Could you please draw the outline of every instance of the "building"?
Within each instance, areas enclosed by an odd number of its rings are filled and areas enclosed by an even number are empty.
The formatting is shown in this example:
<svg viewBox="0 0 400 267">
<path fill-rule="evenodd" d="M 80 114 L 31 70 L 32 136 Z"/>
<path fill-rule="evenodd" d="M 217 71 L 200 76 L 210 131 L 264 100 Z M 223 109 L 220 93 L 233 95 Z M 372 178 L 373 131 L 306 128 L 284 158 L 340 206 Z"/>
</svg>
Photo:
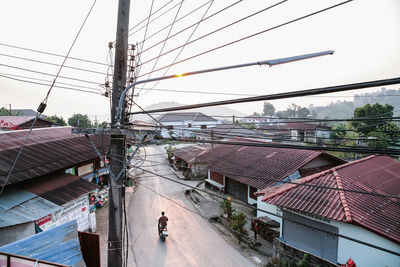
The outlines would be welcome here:
<svg viewBox="0 0 400 267">
<path fill-rule="evenodd" d="M 231 139 L 237 137 L 243 137 L 254 138 L 265 141 L 272 141 L 264 133 L 243 127 L 239 125 L 233 124 L 219 124 L 214 127 L 199 131 L 196 135 L 198 140 L 216 140 Z"/>
<path fill-rule="evenodd" d="M 262 190 L 256 194 L 262 196 L 262 201 L 279 208 L 279 215 L 283 215 L 283 222 L 281 226 L 280 241 L 300 250 L 305 251 L 333 262 L 344 264 L 350 257 L 359 266 L 400 266 L 400 199 L 367 194 L 370 193 L 400 196 L 400 163 L 390 157 L 374 155 L 362 159 L 344 164 L 303 178 L 296 181 L 297 184 L 283 184 L 275 187 Z M 377 248 L 372 247 L 347 239 L 352 238 L 376 246 Z M 397 256 L 379 249 L 380 248 L 395 252 Z M 365 194 L 350 191 L 363 191 Z"/>
<path fill-rule="evenodd" d="M 211 117 L 199 112 L 175 112 L 171 113 L 167 113 L 156 119 L 163 125 L 158 125 L 161 129 L 161 136 L 165 138 L 171 137 L 171 135 L 174 137 L 196 137 L 196 133 L 198 130 L 202 130 L 210 128 L 215 126 L 221 122 Z"/>
<path fill-rule="evenodd" d="M 249 204 L 257 204 L 259 208 L 266 208 L 264 203 L 254 195 L 255 191 L 279 184 L 283 181 L 293 181 L 301 177 L 327 169 L 337 165 L 343 164 L 345 161 L 321 151 L 256 146 L 269 143 L 259 142 L 249 139 L 237 138 L 232 140 L 233 142 L 252 143 L 255 145 L 217 145 L 203 154 L 198 156 L 196 160 L 208 163 L 208 177 L 207 182 L 222 189 L 227 193 Z M 258 214 L 258 216 L 263 216 L 263 214 Z"/>
<path fill-rule="evenodd" d="M 150 123 L 142 121 L 136 120 L 127 124 L 127 127 L 133 130 L 135 134 L 135 139 L 137 140 L 141 140 L 146 134 L 148 138 L 153 138 L 156 136 L 160 135 L 160 130 L 154 125 Z"/>
<path fill-rule="evenodd" d="M 95 215 L 90 213 L 89 194 L 94 193 L 98 194 L 107 190 L 107 186 L 99 192 L 99 186 L 107 185 L 108 175 L 106 170 L 85 136 L 71 134 L 72 127 L 52 127 L 48 128 L 33 129 L 11 174 L 7 179 L 11 167 L 22 145 L 25 141 L 28 130 L 0 132 L 0 185 L 5 188 L 0 198 L 0 209 L 10 216 L 0 218 L 0 240 L 15 241 L 35 231 L 35 224 L 44 230 L 72 219 L 77 220 L 79 231 L 85 231 L 95 228 Z M 100 136 L 91 136 L 91 138 L 100 151 L 107 151 L 109 146 L 109 138 Z"/>
<path fill-rule="evenodd" d="M 182 170 L 185 177 L 190 178 L 206 178 L 207 174 L 207 163 L 197 161 L 197 157 L 202 154 L 206 152 L 211 146 L 201 146 L 195 145 L 193 146 L 188 146 L 170 151 L 173 156 L 173 165 L 177 170 Z"/>
<path fill-rule="evenodd" d="M 35 116 L 0 116 L 0 131 L 3 130 L 13 130 L 30 129 L 30 128 L 32 124 L 35 119 Z M 43 118 L 38 118 L 34 126 L 34 128 L 40 128 L 51 127 L 55 124 Z"/>
</svg>

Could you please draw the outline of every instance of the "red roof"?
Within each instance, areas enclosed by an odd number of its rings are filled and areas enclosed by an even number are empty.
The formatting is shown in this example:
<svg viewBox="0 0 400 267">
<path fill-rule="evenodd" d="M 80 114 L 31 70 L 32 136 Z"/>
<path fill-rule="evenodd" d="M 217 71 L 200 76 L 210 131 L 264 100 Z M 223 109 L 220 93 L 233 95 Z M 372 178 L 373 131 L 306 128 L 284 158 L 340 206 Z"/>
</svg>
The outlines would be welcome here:
<svg viewBox="0 0 400 267">
<path fill-rule="evenodd" d="M 49 128 L 43 128 L 33 129 L 25 147 L 22 152 L 8 181 L 8 184 L 18 183 L 62 169 L 68 168 L 87 161 L 97 159 L 97 156 L 86 137 L 81 135 L 75 135 L 71 134 L 71 127 L 54 127 Z M 2 132 L 0 134 L 0 184 L 3 185 L 11 167 L 29 130 Z M 96 145 L 100 152 L 107 150 L 109 145 L 109 137 L 92 135 L 91 138 Z"/>
<path fill-rule="evenodd" d="M 189 163 L 194 161 L 196 158 L 198 156 L 206 151 L 207 151 L 208 148 L 204 146 L 200 146 L 194 145 L 196 146 L 189 146 L 174 150 L 171 152 L 174 156 L 184 160 L 185 161 Z"/>
<path fill-rule="evenodd" d="M 261 190 L 257 195 L 264 195 L 262 201 L 275 205 L 301 211 L 310 214 L 321 216 L 330 219 L 358 225 L 377 233 L 395 242 L 400 243 L 400 200 L 391 198 L 370 195 L 336 190 L 318 188 L 293 184 L 283 184 L 272 188 Z M 338 166 L 322 172 L 303 178 L 296 180 L 296 183 L 336 188 L 340 189 L 370 192 L 389 195 L 400 196 L 400 163 L 393 159 L 387 156 L 372 156 Z"/>
<path fill-rule="evenodd" d="M 208 162 L 210 170 L 227 176 L 233 179 L 256 188 L 261 189 L 275 184 L 305 165 L 318 157 L 323 157 L 327 159 L 333 164 L 338 165 L 343 163 L 344 161 L 338 158 L 332 156 L 322 151 L 318 151 L 269 147 L 246 146 L 234 145 L 224 145 L 214 147 L 201 155 L 195 160 L 199 162 Z M 231 141 L 242 142 L 255 142 L 255 141 L 242 138 L 237 138 Z"/>
</svg>

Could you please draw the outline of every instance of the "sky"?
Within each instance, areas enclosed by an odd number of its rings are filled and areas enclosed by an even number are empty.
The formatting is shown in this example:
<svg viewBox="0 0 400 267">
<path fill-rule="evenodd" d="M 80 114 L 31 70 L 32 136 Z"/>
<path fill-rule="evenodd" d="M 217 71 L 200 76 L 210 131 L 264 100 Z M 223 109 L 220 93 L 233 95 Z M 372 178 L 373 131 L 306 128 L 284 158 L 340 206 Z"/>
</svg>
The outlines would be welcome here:
<svg viewBox="0 0 400 267">
<path fill-rule="evenodd" d="M 190 37 L 194 40 L 222 27 L 228 27 L 186 45 L 176 60 L 182 60 L 241 38 L 336 4 L 343 1 L 295 0 L 290 1 L 244 0 L 223 11 L 180 33 L 184 29 L 236 2 L 225 0 L 164 0 L 144 1 L 132 0 L 130 6 L 130 30 L 129 44 L 135 44 L 138 51 L 143 47 L 140 60 L 143 64 L 140 68 L 138 80 L 191 71 L 298 55 L 334 49 L 334 55 L 321 57 L 272 67 L 248 67 L 162 81 L 157 84 L 149 83 L 138 87 L 188 91 L 178 92 L 135 89 L 135 101 L 142 107 L 165 101 L 174 101 L 183 104 L 191 104 L 236 98 L 241 94 L 260 95 L 398 77 L 400 70 L 400 0 L 365 0 L 353 1 L 305 19 L 269 31 L 172 66 L 168 71 L 161 70 L 148 75 L 151 71 L 171 64 L 181 49 L 175 50 L 151 61 L 159 55 L 185 44 Z M 1 92 L 0 107 L 25 108 L 35 109 L 44 98 L 57 71 L 64 58 L 11 47 L 13 46 L 62 55 L 66 55 L 94 0 L 18 0 L 0 0 L 0 88 Z M 109 116 L 110 104 L 109 99 L 102 95 L 106 91 L 100 86 L 108 78 L 112 82 L 112 70 L 109 66 L 114 61 L 113 51 L 109 52 L 108 43 L 115 40 L 118 1 L 97 0 L 70 54 L 71 57 L 103 63 L 99 64 L 67 59 L 65 66 L 81 69 L 63 68 L 59 77 L 55 85 L 86 90 L 92 93 L 56 88 L 51 90 L 45 115 L 57 115 L 67 119 L 75 113 L 88 114 L 91 119 L 106 120 Z M 378 91 L 380 87 L 319 96 L 270 101 L 279 110 L 284 110 L 292 103 L 303 106 L 328 104 L 334 101 L 351 101 L 354 94 Z M 228 106 L 246 114 L 262 111 L 262 101 Z M 146 22 L 153 2 L 153 12 L 165 6 L 152 17 L 145 38 Z M 227 25 L 280 2 L 280 4 L 233 25 Z M 209 94 L 189 93 L 196 91 L 221 94 Z M 53 65 L 29 61 L 25 59 L 42 61 Z M 400 89 L 398 84 L 386 88 Z M 23 81 L 42 83 L 42 85 L 28 83 Z M 163 44 L 169 33 L 171 37 Z M 177 22 L 170 26 L 176 17 Z"/>
</svg>

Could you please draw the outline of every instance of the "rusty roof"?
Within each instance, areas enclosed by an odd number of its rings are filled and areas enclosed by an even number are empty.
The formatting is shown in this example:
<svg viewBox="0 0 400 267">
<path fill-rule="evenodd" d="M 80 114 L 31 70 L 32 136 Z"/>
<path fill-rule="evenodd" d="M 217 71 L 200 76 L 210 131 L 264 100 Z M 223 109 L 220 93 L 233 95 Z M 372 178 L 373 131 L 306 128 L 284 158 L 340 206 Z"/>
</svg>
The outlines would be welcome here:
<svg viewBox="0 0 400 267">
<path fill-rule="evenodd" d="M 47 175 L 25 182 L 20 188 L 30 192 L 60 206 L 64 204 L 74 200 L 98 188 L 95 184 L 71 174 L 67 174 L 60 172 Z"/>
<path fill-rule="evenodd" d="M 322 151 L 318 151 L 269 147 L 246 146 L 238 145 L 228 145 L 225 144 L 217 146 L 198 156 L 196 162 L 207 162 L 211 171 L 220 173 L 240 182 L 254 187 L 260 189 L 273 185 L 299 169 L 316 158 L 322 157 L 330 161 L 330 163 L 336 165 L 343 164 L 345 161 L 330 155 Z M 255 142 L 257 141 L 241 138 L 236 138 L 231 141 L 242 142 Z"/>
<path fill-rule="evenodd" d="M 71 127 L 54 127 L 46 128 L 33 129 L 28 141 L 21 154 L 7 184 L 12 184 L 38 177 L 58 170 L 68 168 L 87 161 L 96 159 L 97 156 L 86 137 L 81 135 L 75 135 L 71 134 Z M 0 135 L 0 183 L 3 184 L 20 148 L 26 137 L 28 130 L 19 131 L 1 132 Z M 107 150 L 109 146 L 109 140 L 108 136 L 95 136 L 90 136 L 99 150 Z"/>
<path fill-rule="evenodd" d="M 208 148 L 205 146 L 201 146 L 195 145 L 193 146 L 189 146 L 181 148 L 171 151 L 171 155 L 172 153 L 174 156 L 184 160 L 185 161 L 189 163 L 194 161 L 198 155 L 199 156 L 202 153 L 206 151 L 207 151 Z"/>
<path fill-rule="evenodd" d="M 391 198 L 336 190 L 324 189 L 294 184 L 284 184 L 271 188 L 262 190 L 256 195 L 264 195 L 262 201 L 275 205 L 284 207 L 335 220 L 358 225 L 376 233 L 384 237 L 397 243 L 400 243 L 400 200 Z M 338 166 L 322 172 L 303 178 L 296 180 L 296 183 L 350 190 L 370 192 L 374 193 L 400 196 L 400 163 L 390 157 L 373 155 L 362 159 Z"/>
</svg>

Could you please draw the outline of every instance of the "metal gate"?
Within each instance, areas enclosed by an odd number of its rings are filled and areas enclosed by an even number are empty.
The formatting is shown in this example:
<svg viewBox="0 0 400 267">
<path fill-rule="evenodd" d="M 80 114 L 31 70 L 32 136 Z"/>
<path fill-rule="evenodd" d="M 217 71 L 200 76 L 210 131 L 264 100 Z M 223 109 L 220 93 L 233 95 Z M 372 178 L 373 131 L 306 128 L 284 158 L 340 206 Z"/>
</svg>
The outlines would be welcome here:
<svg viewBox="0 0 400 267">
<path fill-rule="evenodd" d="M 328 224 L 309 219 L 303 216 L 297 215 L 290 212 L 284 211 L 282 215 L 291 220 L 283 219 L 283 230 L 282 239 L 288 244 L 299 249 L 306 251 L 312 254 L 325 259 L 334 263 L 337 262 L 338 238 L 335 234 L 338 234 L 338 228 Z"/>
<path fill-rule="evenodd" d="M 248 189 L 247 185 L 241 183 L 226 177 L 226 187 L 227 193 L 247 203 L 248 201 Z"/>
</svg>

